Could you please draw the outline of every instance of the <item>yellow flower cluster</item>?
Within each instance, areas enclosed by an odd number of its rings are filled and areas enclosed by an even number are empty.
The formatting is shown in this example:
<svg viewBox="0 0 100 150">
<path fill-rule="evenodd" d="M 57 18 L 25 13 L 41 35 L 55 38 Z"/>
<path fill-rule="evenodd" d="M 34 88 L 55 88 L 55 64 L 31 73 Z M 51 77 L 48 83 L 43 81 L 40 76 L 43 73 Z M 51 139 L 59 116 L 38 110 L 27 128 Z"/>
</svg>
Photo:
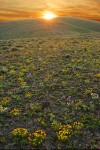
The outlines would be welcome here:
<svg viewBox="0 0 100 150">
<path fill-rule="evenodd" d="M 80 122 L 74 122 L 73 128 L 74 127 L 76 131 L 81 129 L 82 127 L 83 129 L 83 124 Z"/>
<path fill-rule="evenodd" d="M 21 109 L 14 108 L 10 113 L 12 115 L 16 116 L 20 114 L 21 110 Z"/>
<path fill-rule="evenodd" d="M 27 69 L 22 69 L 22 72 L 26 73 L 27 71 Z"/>
<path fill-rule="evenodd" d="M 18 81 L 22 82 L 23 80 L 23 78 L 18 78 Z"/>
<path fill-rule="evenodd" d="M 10 70 L 9 74 L 14 75 L 16 74 L 16 71 L 14 70 Z"/>
<path fill-rule="evenodd" d="M 52 77 L 52 74 L 48 74 L 44 79 L 45 83 L 46 82 Z"/>
<path fill-rule="evenodd" d="M 27 129 L 23 128 L 17 128 L 13 130 L 12 133 L 13 137 L 20 138 L 25 137 L 29 134 L 28 133 Z"/>
<path fill-rule="evenodd" d="M 68 124 L 67 125 L 63 125 L 57 133 L 58 140 L 63 141 L 63 142 L 67 140 L 71 135 L 72 131 L 72 126 Z"/>
<path fill-rule="evenodd" d="M 6 141 L 4 137 L 0 137 L 0 143 L 5 143 L 5 141 Z"/>
<path fill-rule="evenodd" d="M 33 95 L 29 92 L 25 94 L 26 99 L 27 98 L 31 98 L 32 96 Z"/>
<path fill-rule="evenodd" d="M 29 63 L 32 61 L 30 59 L 26 59 L 26 62 Z"/>
<path fill-rule="evenodd" d="M 10 100 L 9 97 L 4 97 L 1 102 L 1 105 L 4 106 L 8 105 Z"/>
<path fill-rule="evenodd" d="M 60 122 L 53 121 L 51 125 L 55 130 L 58 130 L 62 128 L 63 127 Z"/>
<path fill-rule="evenodd" d="M 77 73 L 76 76 L 77 78 L 81 78 L 81 74 Z"/>
<path fill-rule="evenodd" d="M 35 146 L 36 146 L 42 143 L 42 142 L 45 138 L 46 137 L 46 133 L 44 131 L 40 130 L 36 130 L 36 131 L 29 135 L 28 139 L 30 144 L 34 145 Z"/>
<path fill-rule="evenodd" d="M 88 88 L 90 89 L 86 89 L 85 93 L 87 94 L 91 94 L 92 92 L 92 88 Z"/>
<path fill-rule="evenodd" d="M 18 80 L 22 86 L 26 86 L 27 84 L 24 80 L 23 78 L 18 78 Z"/>
<path fill-rule="evenodd" d="M 3 79 L 5 77 L 1 76 L 0 75 L 0 79 Z"/>
<path fill-rule="evenodd" d="M 4 97 L 2 100 L 2 102 L 9 101 L 9 97 Z"/>
<path fill-rule="evenodd" d="M 19 62 L 17 64 L 19 67 L 24 65 L 22 64 L 24 63 Z"/>
<path fill-rule="evenodd" d="M 90 80 L 87 79 L 83 81 L 86 83 L 90 83 Z"/>
<path fill-rule="evenodd" d="M 68 69 L 64 69 L 63 72 L 64 73 L 68 73 Z"/>
<path fill-rule="evenodd" d="M 10 68 L 13 69 L 14 69 L 14 66 L 11 65 Z"/>
<path fill-rule="evenodd" d="M 46 133 L 44 131 L 40 130 L 36 130 L 33 134 L 35 138 L 38 137 L 42 137 L 43 140 L 46 136 Z"/>
<path fill-rule="evenodd" d="M 23 76 L 24 74 L 22 71 L 18 73 L 19 76 Z M 20 78 L 19 77 L 19 79 L 20 79 Z M 23 81 L 23 80 L 22 79 L 22 81 Z"/>
<path fill-rule="evenodd" d="M 99 73 L 95 75 L 95 77 L 100 78 L 100 73 Z"/>
</svg>

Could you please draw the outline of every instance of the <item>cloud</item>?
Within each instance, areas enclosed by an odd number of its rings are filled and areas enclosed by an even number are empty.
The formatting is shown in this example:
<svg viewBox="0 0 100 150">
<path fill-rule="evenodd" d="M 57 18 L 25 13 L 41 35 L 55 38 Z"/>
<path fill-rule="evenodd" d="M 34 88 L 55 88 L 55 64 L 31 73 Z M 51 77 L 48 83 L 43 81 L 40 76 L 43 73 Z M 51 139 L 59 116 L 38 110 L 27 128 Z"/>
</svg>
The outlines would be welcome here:
<svg viewBox="0 0 100 150">
<path fill-rule="evenodd" d="M 84 17 L 92 19 L 92 18 L 100 21 L 100 9 L 99 11 L 100 0 L 72 0 L 68 1 L 62 0 L 27 0 L 0 0 L 0 20 L 8 20 L 24 18 L 36 17 L 40 16 L 41 12 L 45 11 L 46 10 L 50 10 L 56 12 L 58 15 L 63 16 L 61 15 L 67 16 L 71 15 L 72 16 L 77 16 Z"/>
</svg>

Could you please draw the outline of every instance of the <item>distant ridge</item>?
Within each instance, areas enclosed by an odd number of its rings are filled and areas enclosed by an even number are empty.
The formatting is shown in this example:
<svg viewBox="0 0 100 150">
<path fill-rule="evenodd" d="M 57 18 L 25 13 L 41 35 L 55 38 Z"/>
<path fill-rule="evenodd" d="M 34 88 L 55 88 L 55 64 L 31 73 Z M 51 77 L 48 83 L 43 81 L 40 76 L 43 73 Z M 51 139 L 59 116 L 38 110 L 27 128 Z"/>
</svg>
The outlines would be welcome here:
<svg viewBox="0 0 100 150">
<path fill-rule="evenodd" d="M 96 36 L 100 35 L 100 22 L 96 21 L 95 21 L 84 19 L 72 17 L 59 17 L 57 18 L 49 21 L 42 19 L 28 19 L 12 21 L 5 21 L 0 23 L 0 40 L 18 39 L 19 38 L 29 38 L 40 37 L 38 38 L 45 37 L 56 37 L 61 36 L 59 37 L 74 35 L 82 35 L 91 34 L 95 36 Z"/>
</svg>

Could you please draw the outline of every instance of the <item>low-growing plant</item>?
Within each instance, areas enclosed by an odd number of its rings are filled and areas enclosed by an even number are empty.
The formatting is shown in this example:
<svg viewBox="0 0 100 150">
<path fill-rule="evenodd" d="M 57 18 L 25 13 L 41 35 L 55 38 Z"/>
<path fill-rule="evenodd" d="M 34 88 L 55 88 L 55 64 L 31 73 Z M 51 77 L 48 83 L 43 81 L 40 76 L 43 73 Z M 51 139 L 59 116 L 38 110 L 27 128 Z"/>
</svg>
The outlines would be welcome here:
<svg viewBox="0 0 100 150">
<path fill-rule="evenodd" d="M 62 128 L 62 124 L 59 122 L 53 121 L 51 125 L 52 126 L 54 130 L 60 130 L 58 129 Z"/>
<path fill-rule="evenodd" d="M 23 128 L 17 128 L 15 129 L 11 132 L 13 137 L 16 138 L 20 138 L 20 139 L 24 138 L 28 136 L 28 132 L 27 129 Z"/>
<path fill-rule="evenodd" d="M 39 146 L 43 141 L 46 137 L 46 133 L 44 131 L 40 130 L 37 130 L 35 131 L 31 134 L 29 135 L 28 139 L 30 144 L 32 144 L 34 146 Z"/>
<path fill-rule="evenodd" d="M 1 101 L 1 103 L 0 104 L 4 107 L 9 105 L 10 103 L 10 98 L 8 97 L 4 97 Z"/>
<path fill-rule="evenodd" d="M 0 105 L 0 113 L 2 113 L 7 112 L 8 108 L 6 107 L 2 107 L 4 106 Z"/>
<path fill-rule="evenodd" d="M 85 94 L 91 94 L 93 89 L 91 88 L 85 90 Z"/>
<path fill-rule="evenodd" d="M 42 108 L 40 104 L 36 102 L 34 103 L 30 103 L 30 108 L 35 112 L 40 112 Z"/>
<path fill-rule="evenodd" d="M 96 78 L 100 78 L 100 73 L 99 73 L 95 75 Z"/>
<path fill-rule="evenodd" d="M 6 73 L 8 70 L 6 66 L 3 66 L 1 71 L 4 73 Z"/>
<path fill-rule="evenodd" d="M 76 132 L 78 131 L 84 127 L 82 123 L 80 122 L 74 122 L 73 127 Z"/>
<path fill-rule="evenodd" d="M 68 124 L 67 125 L 63 125 L 60 129 L 59 127 L 59 131 L 57 133 L 58 140 L 62 142 L 66 142 L 71 136 L 72 132 L 72 126 Z"/>
<path fill-rule="evenodd" d="M 99 95 L 95 93 L 91 93 L 92 99 L 97 100 L 95 99 L 99 99 Z"/>
<path fill-rule="evenodd" d="M 14 116 L 18 116 L 21 112 L 23 110 L 15 108 L 10 112 L 10 115 Z"/>
<path fill-rule="evenodd" d="M 7 141 L 6 140 L 4 137 L 0 137 L 0 143 L 3 144 Z"/>
<path fill-rule="evenodd" d="M 32 93 L 28 92 L 26 93 L 25 94 L 25 98 L 31 98 L 32 97 Z"/>
</svg>

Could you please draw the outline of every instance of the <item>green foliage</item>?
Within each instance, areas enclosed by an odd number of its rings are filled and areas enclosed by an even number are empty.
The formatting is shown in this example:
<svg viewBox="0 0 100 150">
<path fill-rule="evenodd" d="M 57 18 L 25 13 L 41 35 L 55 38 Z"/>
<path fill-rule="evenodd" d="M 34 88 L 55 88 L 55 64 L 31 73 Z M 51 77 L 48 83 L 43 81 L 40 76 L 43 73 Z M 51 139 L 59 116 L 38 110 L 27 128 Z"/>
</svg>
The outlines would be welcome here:
<svg viewBox="0 0 100 150">
<path fill-rule="evenodd" d="M 30 103 L 30 107 L 32 110 L 32 111 L 36 112 L 40 112 L 42 107 L 41 106 L 39 103 Z"/>
</svg>

